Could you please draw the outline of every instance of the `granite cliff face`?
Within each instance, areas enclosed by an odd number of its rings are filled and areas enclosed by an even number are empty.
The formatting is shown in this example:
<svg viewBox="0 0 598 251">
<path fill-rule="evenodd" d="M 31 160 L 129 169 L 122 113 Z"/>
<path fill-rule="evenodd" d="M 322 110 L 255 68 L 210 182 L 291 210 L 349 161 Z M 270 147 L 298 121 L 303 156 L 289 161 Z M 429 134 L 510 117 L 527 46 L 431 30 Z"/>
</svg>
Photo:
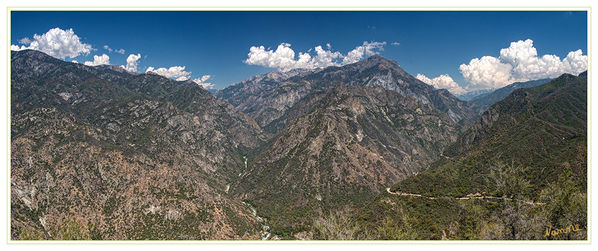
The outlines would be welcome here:
<svg viewBox="0 0 598 251">
<path fill-rule="evenodd" d="M 157 75 L 128 73 L 107 67 L 91 67 L 62 61 L 36 51 L 11 52 L 11 226 L 13 239 L 34 238 L 61 239 L 226 239 L 259 237 L 259 226 L 247 207 L 227 196 L 226 187 L 244 167 L 243 156 L 263 142 L 262 131 L 252 119 L 241 113 L 225 101 L 217 99 L 199 86 L 177 82 Z"/>
</svg>

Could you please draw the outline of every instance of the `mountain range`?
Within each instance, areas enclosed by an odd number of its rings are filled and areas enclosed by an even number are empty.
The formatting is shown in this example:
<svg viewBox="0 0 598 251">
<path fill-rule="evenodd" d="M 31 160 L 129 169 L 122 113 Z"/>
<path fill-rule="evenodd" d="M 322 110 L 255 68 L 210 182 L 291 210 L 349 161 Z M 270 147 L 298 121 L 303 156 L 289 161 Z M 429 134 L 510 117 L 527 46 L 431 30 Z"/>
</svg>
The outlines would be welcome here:
<svg viewBox="0 0 598 251">
<path fill-rule="evenodd" d="M 515 90 L 521 88 L 529 88 L 544 84 L 552 80 L 550 79 L 542 79 L 538 80 L 534 80 L 525 82 L 516 82 L 512 84 L 506 86 L 489 92 L 478 95 L 468 100 L 479 107 L 481 112 L 483 112 L 487 109 L 492 105 L 504 99 Z"/>
<path fill-rule="evenodd" d="M 11 192 L 12 238 L 85 239 L 212 239 L 251 238 L 258 235 L 259 225 L 245 205 L 226 196 L 226 184 L 230 183 L 244 167 L 243 156 L 265 139 L 262 131 L 252 119 L 241 113 L 228 103 L 215 97 L 197 85 L 182 84 L 161 76 L 150 74 L 133 74 L 104 67 L 91 67 L 59 60 L 37 51 L 26 50 L 11 53 Z"/>
<path fill-rule="evenodd" d="M 396 62 L 377 55 L 352 64 L 313 70 L 302 69 L 258 75 L 214 93 L 206 90 L 191 81 L 176 81 L 154 74 L 128 72 L 117 66 L 88 66 L 63 61 L 34 50 L 11 51 L 11 239 L 442 239 L 506 239 L 543 238 L 518 229 L 507 233 L 509 224 L 495 220 L 506 210 L 513 210 L 513 200 L 544 205 L 518 210 L 521 222 L 533 216 L 537 221 L 558 226 L 570 221 L 585 226 L 583 206 L 586 186 L 587 122 L 586 75 L 574 76 L 566 74 L 556 79 L 514 84 L 464 102 L 444 89 L 435 89 L 404 71 Z M 548 200 L 548 191 L 575 199 L 554 206 Z M 479 199 L 478 203 L 454 200 L 478 193 L 503 200 Z M 578 202 L 567 221 L 563 221 L 558 209 Z M 512 180 L 525 185 L 509 189 L 499 185 Z M 567 238 L 586 238 L 580 232 Z M 558 182 L 571 186 L 559 190 Z M 536 208 L 544 213 L 528 213 Z"/>
<path fill-rule="evenodd" d="M 293 233 L 306 232 L 314 215 L 344 205 L 356 206 L 381 192 L 385 187 L 395 183 L 421 170 L 440 156 L 443 148 L 455 141 L 457 133 L 476 115 L 470 105 L 459 100 L 445 90 L 438 90 L 421 82 L 401 69 L 396 63 L 380 56 L 373 56 L 358 63 L 311 72 L 304 72 L 274 79 L 272 75 L 264 77 L 262 81 L 243 83 L 224 89 L 220 93 L 266 128 L 265 130 L 276 136 L 249 160 L 250 168 L 232 187 L 235 194 L 261 209 L 261 214 L 270 219 L 273 233 L 284 236 Z M 262 90 L 257 98 L 239 90 L 250 87 Z M 257 108 L 244 110 L 248 103 Z"/>
<path fill-rule="evenodd" d="M 491 106 L 474 125 L 461 135 L 457 141 L 445 151 L 447 158 L 434 164 L 427 170 L 403 180 L 389 188 L 387 193 L 379 197 L 365 209 L 355 213 L 362 223 L 361 232 L 383 225 L 382 238 L 436 239 L 587 239 L 587 72 L 577 76 L 565 74 L 543 85 L 531 88 L 519 88 L 503 100 Z M 580 230 L 559 235 L 541 230 L 562 228 L 575 225 Z M 403 227 L 388 229 L 392 225 Z"/>
</svg>

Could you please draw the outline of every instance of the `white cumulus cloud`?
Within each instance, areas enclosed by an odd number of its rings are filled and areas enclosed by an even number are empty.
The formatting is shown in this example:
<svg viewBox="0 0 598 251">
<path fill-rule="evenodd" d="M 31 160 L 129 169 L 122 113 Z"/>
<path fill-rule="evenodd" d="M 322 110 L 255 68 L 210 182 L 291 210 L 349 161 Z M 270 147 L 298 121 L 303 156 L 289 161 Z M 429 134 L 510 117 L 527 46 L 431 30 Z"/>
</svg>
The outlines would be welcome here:
<svg viewBox="0 0 598 251">
<path fill-rule="evenodd" d="M 165 68 L 161 67 L 161 68 L 148 67 L 145 72 L 150 72 L 169 78 L 174 79 L 177 81 L 181 81 L 190 80 L 194 82 L 200 86 L 206 89 L 210 89 L 214 87 L 213 83 L 207 82 L 211 77 L 210 75 L 204 75 L 201 77 L 193 79 L 191 77 L 191 72 L 186 71 L 186 66 L 171 66 L 173 67 Z"/>
<path fill-rule="evenodd" d="M 526 81 L 547 78 L 554 78 L 564 73 L 577 74 L 587 70 L 587 55 L 583 55 L 581 50 L 573 51 L 569 52 L 566 58 L 562 61 L 557 55 L 544 55 L 540 57 L 536 49 L 533 45 L 533 40 L 529 39 L 511 42 L 509 47 L 501 49 L 498 58 L 490 56 L 485 56 L 480 59 L 476 58 L 472 59 L 469 64 L 462 64 L 460 68 L 462 75 L 470 84 L 467 89 L 474 90 L 493 88 L 499 88 L 518 81 Z"/>
<path fill-rule="evenodd" d="M 24 46 L 22 46 L 20 47 L 16 45 L 11 45 L 11 51 L 18 51 L 26 49 L 28 49 Z"/>
<path fill-rule="evenodd" d="M 588 56 L 587 55 L 583 55 L 581 49 L 577 49 L 579 50 L 569 52 L 567 56 L 563 61 L 563 70 L 566 72 L 578 75 L 579 74 L 587 69 L 588 60 Z"/>
<path fill-rule="evenodd" d="M 207 80 L 209 80 L 211 76 L 209 75 L 204 75 L 200 78 L 197 78 L 192 80 L 200 86 L 206 89 L 210 89 L 214 88 L 214 85 L 211 83 L 207 82 Z"/>
<path fill-rule="evenodd" d="M 383 51 L 384 48 L 383 48 L 386 44 L 386 42 L 369 42 L 365 41 L 361 46 L 358 46 L 347 54 L 343 59 L 343 64 L 349 64 L 357 62 L 362 59 L 379 53 L 379 51 Z"/>
<path fill-rule="evenodd" d="M 141 57 L 142 56 L 138 53 L 139 54 L 131 54 L 127 57 L 126 62 L 127 62 L 126 66 L 120 66 L 122 67 L 126 70 L 130 72 L 137 72 L 138 61 Z"/>
<path fill-rule="evenodd" d="M 113 49 L 107 45 L 104 45 L 103 48 L 108 51 L 110 52 L 114 52 L 113 51 L 120 54 L 124 54 L 125 52 L 125 50 L 121 48 L 122 49 L 115 50 L 117 49 Z"/>
<path fill-rule="evenodd" d="M 87 44 L 81 42 L 79 37 L 76 35 L 72 29 L 64 30 L 58 28 L 54 28 L 42 35 L 34 34 L 33 39 L 25 38 L 21 39 L 20 42 L 25 45 L 19 46 L 15 45 L 11 45 L 11 50 L 16 50 L 31 49 L 41 51 L 51 56 L 63 59 L 68 57 L 73 58 L 83 54 L 87 55 L 93 49 L 91 45 Z"/>
<path fill-rule="evenodd" d="M 562 63 L 559 57 L 552 55 L 546 55 L 539 57 L 536 49 L 533 45 L 532 39 L 528 39 L 523 41 L 512 42 L 508 48 L 504 48 L 500 50 L 500 60 L 513 66 L 512 77 L 518 79 L 537 79 L 549 77 L 553 78 L 563 73 L 562 68 Z"/>
<path fill-rule="evenodd" d="M 105 65 L 109 65 L 109 56 L 105 54 L 100 55 L 102 56 L 94 55 L 94 59 L 92 63 L 92 61 L 88 61 L 84 62 L 84 64 L 90 66 Z"/>
<path fill-rule="evenodd" d="M 336 51 L 332 51 L 332 46 L 326 43 L 326 50 L 321 46 L 314 47 L 315 55 L 309 54 L 313 51 L 310 49 L 306 52 L 299 52 L 297 55 L 289 43 L 281 43 L 275 50 L 267 49 L 263 46 L 252 46 L 247 58 L 244 62 L 249 65 L 257 65 L 271 68 L 275 68 L 281 71 L 286 71 L 298 68 L 312 69 L 331 66 L 338 66 L 356 62 L 366 57 L 380 53 L 387 42 L 369 42 L 365 41 L 362 45 L 358 46 L 344 56 L 341 52 Z"/>
<path fill-rule="evenodd" d="M 245 61 L 246 64 L 253 65 L 257 65 L 286 70 L 296 68 L 300 61 L 302 65 L 303 64 L 312 58 L 307 54 L 302 54 L 307 56 L 300 57 L 296 62 L 295 58 L 295 53 L 290 47 L 291 45 L 287 43 L 282 43 L 277 47 L 276 51 L 270 50 L 266 50 L 264 46 L 252 46 L 248 55 L 248 57 Z"/>
<path fill-rule="evenodd" d="M 435 78 L 429 79 L 431 78 L 429 78 L 423 74 L 417 74 L 416 78 L 425 83 L 433 86 L 437 89 L 446 89 L 450 92 L 454 94 L 461 94 L 466 92 L 463 88 L 456 83 L 448 74 L 443 74 Z"/>
<path fill-rule="evenodd" d="M 338 65 L 335 61 L 336 59 L 341 58 L 344 56 L 339 52 L 333 52 L 330 50 L 331 48 L 330 44 L 327 44 L 327 46 L 328 50 L 324 50 L 321 46 L 317 46 L 314 48 L 316 52 L 316 56 L 311 59 L 312 68 L 314 68 L 331 66 L 335 66 Z"/>
<path fill-rule="evenodd" d="M 26 37 L 21 39 L 20 38 L 19 43 L 24 44 L 30 44 L 32 42 L 31 39 L 30 39 Z"/>
<path fill-rule="evenodd" d="M 467 89 L 471 90 L 492 89 L 499 88 L 509 84 L 511 80 L 511 74 L 512 66 L 509 64 L 503 63 L 497 58 L 489 56 L 485 56 L 479 59 L 477 58 L 472 59 L 468 64 L 461 64 L 459 68 L 463 76 L 470 84 Z"/>
<path fill-rule="evenodd" d="M 185 71 L 186 66 L 171 66 L 173 67 L 165 68 L 159 68 L 155 69 L 154 67 L 148 67 L 145 72 L 152 72 L 159 75 L 169 78 L 172 78 L 177 80 L 178 81 L 184 81 L 188 79 L 191 72 L 189 72 Z"/>
</svg>

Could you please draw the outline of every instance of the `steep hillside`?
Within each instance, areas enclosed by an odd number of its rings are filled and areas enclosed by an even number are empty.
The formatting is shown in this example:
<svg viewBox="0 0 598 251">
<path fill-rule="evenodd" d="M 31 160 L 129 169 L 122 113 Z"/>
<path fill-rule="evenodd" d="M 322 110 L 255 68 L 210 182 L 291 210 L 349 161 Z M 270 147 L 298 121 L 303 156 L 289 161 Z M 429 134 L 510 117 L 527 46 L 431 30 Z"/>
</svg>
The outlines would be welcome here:
<svg viewBox="0 0 598 251">
<path fill-rule="evenodd" d="M 419 171 L 439 157 L 442 149 L 455 141 L 460 127 L 449 115 L 413 96 L 404 96 L 396 92 L 376 87 L 341 85 L 336 87 L 316 92 L 304 98 L 290 109 L 285 116 L 287 125 L 274 140 L 250 161 L 248 169 L 232 187 L 232 191 L 255 206 L 262 215 L 269 219 L 273 233 L 294 239 L 294 234 L 308 230 L 314 217 L 332 208 L 351 207 L 360 204 L 378 194 L 386 187 Z"/>
<path fill-rule="evenodd" d="M 369 239 L 414 240 L 581 240 L 587 239 L 587 136 L 587 81 L 586 72 L 577 77 L 566 74 L 546 84 L 537 87 L 517 90 L 502 101 L 490 107 L 484 115 L 453 147 L 453 157 L 431 165 L 431 169 L 403 180 L 361 207 L 349 210 L 338 208 L 318 217 L 310 231 L 315 239 Z"/>
<path fill-rule="evenodd" d="M 506 161 L 516 161 L 525 166 L 533 165 L 541 167 L 544 172 L 560 166 L 565 162 L 571 162 L 574 153 L 586 154 L 585 146 L 587 139 L 587 76 L 583 73 L 578 77 L 566 74 L 546 84 L 536 87 L 516 90 L 507 98 L 492 106 L 482 116 L 452 147 L 445 151 L 445 155 L 458 156 L 477 157 L 487 162 L 499 159 Z M 585 157 L 582 162 L 568 163 L 580 173 L 585 171 Z M 535 176 L 534 180 L 541 182 L 537 178 L 543 176 Z M 548 172 L 542 175 L 552 176 Z"/>
<path fill-rule="evenodd" d="M 478 122 L 470 129 L 445 153 L 454 157 L 433 164 L 431 169 L 397 183 L 385 194 L 377 198 L 363 210 L 352 213 L 360 230 L 377 234 L 379 238 L 408 239 L 587 239 L 587 76 L 585 72 L 577 76 L 566 74 L 541 86 L 515 90 L 511 95 L 489 108 Z M 556 231 L 570 227 L 569 232 Z"/>
<path fill-rule="evenodd" d="M 153 74 L 134 74 L 111 67 L 91 67 L 62 61 L 36 51 L 26 50 L 11 53 L 11 219 L 12 239 L 214 239 L 259 238 L 259 224 L 246 206 L 226 196 L 226 184 L 230 183 L 244 167 L 243 156 L 262 142 L 262 133 L 256 123 L 226 102 L 219 100 L 197 85 L 178 82 Z"/>
</svg>

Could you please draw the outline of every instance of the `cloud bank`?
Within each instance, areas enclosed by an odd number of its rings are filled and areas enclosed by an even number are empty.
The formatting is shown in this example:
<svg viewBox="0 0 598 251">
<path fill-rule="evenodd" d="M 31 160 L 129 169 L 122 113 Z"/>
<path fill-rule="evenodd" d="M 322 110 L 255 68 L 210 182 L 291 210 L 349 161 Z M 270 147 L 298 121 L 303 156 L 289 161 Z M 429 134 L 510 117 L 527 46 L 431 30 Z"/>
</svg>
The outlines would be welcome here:
<svg viewBox="0 0 598 251">
<path fill-rule="evenodd" d="M 327 44 L 325 49 L 321 46 L 314 47 L 315 55 L 310 55 L 311 49 L 306 52 L 299 52 L 297 56 L 289 43 L 282 43 L 274 50 L 267 49 L 263 46 L 252 46 L 247 58 L 244 62 L 249 65 L 257 65 L 271 68 L 275 68 L 281 71 L 286 71 L 299 68 L 306 69 L 312 69 L 331 66 L 339 66 L 356 62 L 364 58 L 378 53 L 384 49 L 386 42 L 366 42 L 361 45 L 356 47 L 345 55 L 337 51 L 332 51 L 330 44 Z"/>
<path fill-rule="evenodd" d="M 94 55 L 94 61 L 88 61 L 84 62 L 84 64 L 90 66 L 105 65 L 109 65 L 109 56 L 105 54 L 100 55 L 102 56 Z"/>
<path fill-rule="evenodd" d="M 159 75 L 169 78 L 172 78 L 178 81 L 184 81 L 188 79 L 191 72 L 189 72 L 185 71 L 186 66 L 171 66 L 173 67 L 165 68 L 159 68 L 155 69 L 154 67 L 148 67 L 145 72 L 152 72 Z"/>
<path fill-rule="evenodd" d="M 212 76 L 208 75 L 204 75 L 200 78 L 192 79 L 190 78 L 191 72 L 185 71 L 186 66 L 174 66 L 167 68 L 161 68 L 147 67 L 146 72 L 150 72 L 169 78 L 174 79 L 177 81 L 183 81 L 190 80 L 194 82 L 200 86 L 206 89 L 210 89 L 214 87 L 213 83 L 206 82 Z"/>
<path fill-rule="evenodd" d="M 31 49 L 41 51 L 53 57 L 64 59 L 68 57 L 73 58 L 83 54 L 88 55 L 93 48 L 88 44 L 82 43 L 79 38 L 72 29 L 64 30 L 58 28 L 54 28 L 41 35 L 35 34 L 32 39 L 28 38 L 24 38 L 19 41 L 22 45 L 20 47 L 16 45 L 11 45 L 11 50 L 18 50 Z"/>
<path fill-rule="evenodd" d="M 511 43 L 509 47 L 501 49 L 498 58 L 490 56 L 484 56 L 480 58 L 474 58 L 467 64 L 461 64 L 459 68 L 464 78 L 469 84 L 466 89 L 471 90 L 490 89 L 494 89 L 506 86 L 514 82 L 525 81 L 547 78 L 554 78 L 564 73 L 577 74 L 587 70 L 587 55 L 583 55 L 582 50 L 570 51 L 564 60 L 555 55 L 544 55 L 539 57 L 531 39 L 524 40 L 526 41 L 521 40 Z"/>
<path fill-rule="evenodd" d="M 209 80 L 211 76 L 209 75 L 205 75 L 200 78 L 193 79 L 193 81 L 199 85 L 200 86 L 206 89 L 210 89 L 214 88 L 214 85 L 211 83 L 207 82 L 208 78 Z"/>
<path fill-rule="evenodd" d="M 433 86 L 437 89 L 446 89 L 450 92 L 454 94 L 462 94 L 466 92 L 463 88 L 456 83 L 449 75 L 445 74 L 443 74 L 435 78 L 430 79 L 426 76 L 422 74 L 417 74 L 416 78 L 425 83 Z"/>
</svg>

